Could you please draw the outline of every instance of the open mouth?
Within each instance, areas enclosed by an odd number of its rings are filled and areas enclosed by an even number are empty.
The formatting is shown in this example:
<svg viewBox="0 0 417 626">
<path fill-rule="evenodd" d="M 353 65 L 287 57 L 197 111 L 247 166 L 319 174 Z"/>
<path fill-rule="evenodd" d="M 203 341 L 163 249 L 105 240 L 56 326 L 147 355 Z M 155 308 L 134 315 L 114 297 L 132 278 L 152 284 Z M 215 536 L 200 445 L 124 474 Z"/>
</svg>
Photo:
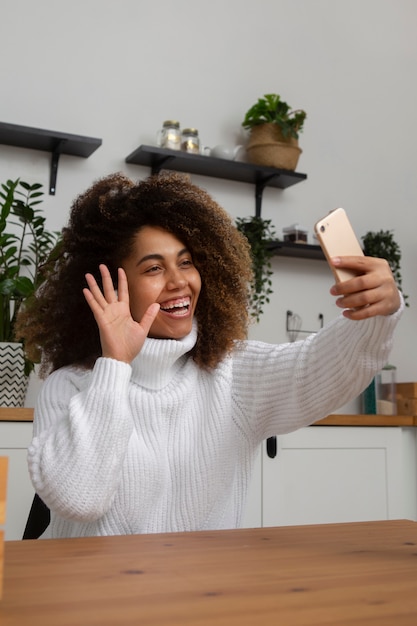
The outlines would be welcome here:
<svg viewBox="0 0 417 626">
<path fill-rule="evenodd" d="M 162 304 L 160 306 L 160 311 L 167 314 L 171 315 L 175 317 L 181 317 L 186 315 L 189 313 L 190 309 L 191 302 L 189 297 L 184 298 L 169 302 L 170 303 Z"/>
</svg>

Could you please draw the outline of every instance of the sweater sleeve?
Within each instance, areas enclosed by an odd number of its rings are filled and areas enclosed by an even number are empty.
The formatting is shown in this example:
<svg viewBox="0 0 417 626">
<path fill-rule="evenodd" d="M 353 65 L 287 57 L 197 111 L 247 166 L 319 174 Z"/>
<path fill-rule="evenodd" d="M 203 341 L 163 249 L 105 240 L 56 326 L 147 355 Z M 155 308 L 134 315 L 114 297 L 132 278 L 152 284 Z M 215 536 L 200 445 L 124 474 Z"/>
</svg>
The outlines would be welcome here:
<svg viewBox="0 0 417 626">
<path fill-rule="evenodd" d="M 64 368 L 53 373 L 45 382 L 40 392 L 35 409 L 33 438 L 28 450 L 28 467 L 35 490 L 49 507 L 61 516 L 77 520 L 91 521 L 102 516 L 110 507 L 118 485 L 127 448 L 133 429 L 133 423 L 127 402 L 128 395 L 127 390 L 132 370 L 129 365 L 111 359 L 99 358 L 92 372 L 83 373 L 72 368 Z"/>
<path fill-rule="evenodd" d="M 351 321 L 341 315 L 316 333 L 299 342 L 275 345 L 251 341 L 237 350 L 234 360 L 233 391 L 243 428 L 247 428 L 259 441 L 271 436 L 290 432 L 319 420 L 360 394 L 367 386 L 378 371 L 387 363 L 393 340 L 393 333 L 403 309 L 403 303 L 401 309 L 391 316 L 379 316 L 361 321 Z"/>
</svg>

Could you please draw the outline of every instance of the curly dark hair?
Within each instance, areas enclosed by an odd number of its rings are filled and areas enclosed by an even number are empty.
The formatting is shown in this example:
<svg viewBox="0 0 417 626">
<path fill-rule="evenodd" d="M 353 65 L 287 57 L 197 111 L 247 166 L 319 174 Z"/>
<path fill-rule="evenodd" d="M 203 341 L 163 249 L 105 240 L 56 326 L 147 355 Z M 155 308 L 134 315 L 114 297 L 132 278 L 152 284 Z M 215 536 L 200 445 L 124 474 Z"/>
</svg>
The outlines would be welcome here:
<svg viewBox="0 0 417 626">
<path fill-rule="evenodd" d="M 174 173 L 153 175 L 142 181 L 135 183 L 122 174 L 116 173 L 98 180 L 73 202 L 68 224 L 63 230 L 59 248 L 44 269 L 44 281 L 33 300 L 21 311 L 17 324 L 17 336 L 23 340 L 28 358 L 41 363 L 39 374 L 42 378 L 62 366 L 71 365 L 90 368 L 102 353 L 97 325 L 82 292 L 86 273 L 92 273 L 101 286 L 99 264 L 107 264 L 117 289 L 117 268 L 131 252 L 135 236 L 144 225 L 160 227 L 176 236 L 190 251 L 195 265 L 201 275 L 202 287 L 195 314 L 198 321 L 198 338 L 191 355 L 199 366 L 208 369 L 215 367 L 233 347 L 235 341 L 246 339 L 249 320 L 248 305 L 249 286 L 252 278 L 252 265 L 249 245 L 245 237 L 237 230 L 228 214 L 202 189 L 192 184 L 186 176 Z"/>
</svg>

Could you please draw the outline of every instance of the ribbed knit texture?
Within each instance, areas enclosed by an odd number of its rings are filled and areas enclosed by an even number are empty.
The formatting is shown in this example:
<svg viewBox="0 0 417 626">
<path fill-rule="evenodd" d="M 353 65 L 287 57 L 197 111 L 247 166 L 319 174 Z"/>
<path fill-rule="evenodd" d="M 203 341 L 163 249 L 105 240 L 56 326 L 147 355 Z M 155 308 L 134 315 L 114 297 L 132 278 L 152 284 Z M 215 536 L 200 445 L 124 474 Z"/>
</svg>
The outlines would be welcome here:
<svg viewBox="0 0 417 626">
<path fill-rule="evenodd" d="M 201 371 L 187 354 L 196 343 L 197 329 L 181 341 L 148 339 L 132 366 L 111 359 L 99 358 L 92 371 L 64 368 L 53 373 L 42 386 L 35 411 L 33 440 L 28 451 L 29 468 L 34 488 L 51 510 L 51 536 L 56 537 L 141 533 L 230 528 L 239 526 L 244 508 L 253 463 L 262 440 L 303 427 L 325 416 L 359 394 L 387 361 L 394 329 L 400 314 L 355 323 L 341 317 L 304 341 L 277 346 L 253 341 L 238 343 L 233 353 L 212 372 Z"/>
</svg>

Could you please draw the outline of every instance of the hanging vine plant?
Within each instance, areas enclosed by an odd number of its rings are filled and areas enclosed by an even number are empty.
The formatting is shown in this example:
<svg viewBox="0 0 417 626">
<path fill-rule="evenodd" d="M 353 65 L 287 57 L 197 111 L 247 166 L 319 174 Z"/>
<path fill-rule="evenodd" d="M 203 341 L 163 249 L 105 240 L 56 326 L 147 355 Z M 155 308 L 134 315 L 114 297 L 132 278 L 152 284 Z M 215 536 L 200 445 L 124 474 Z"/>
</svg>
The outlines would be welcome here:
<svg viewBox="0 0 417 626">
<path fill-rule="evenodd" d="M 249 301 L 251 316 L 258 322 L 263 312 L 264 306 L 270 302 L 269 296 L 273 293 L 271 277 L 273 273 L 271 265 L 271 259 L 273 255 L 273 249 L 271 245 L 271 241 L 276 240 L 274 228 L 270 220 L 266 220 L 259 216 L 255 216 L 244 218 L 236 218 L 236 227 L 245 235 L 249 242 L 251 249 L 253 268 L 253 281 L 251 286 L 250 303 Z"/>
<path fill-rule="evenodd" d="M 402 291 L 401 256 L 401 250 L 393 235 L 393 231 L 385 231 L 381 230 L 376 232 L 368 231 L 362 238 L 365 255 L 387 259 L 395 280 L 400 291 Z M 408 308 L 409 304 L 407 301 L 408 296 L 403 294 L 405 304 Z"/>
</svg>

